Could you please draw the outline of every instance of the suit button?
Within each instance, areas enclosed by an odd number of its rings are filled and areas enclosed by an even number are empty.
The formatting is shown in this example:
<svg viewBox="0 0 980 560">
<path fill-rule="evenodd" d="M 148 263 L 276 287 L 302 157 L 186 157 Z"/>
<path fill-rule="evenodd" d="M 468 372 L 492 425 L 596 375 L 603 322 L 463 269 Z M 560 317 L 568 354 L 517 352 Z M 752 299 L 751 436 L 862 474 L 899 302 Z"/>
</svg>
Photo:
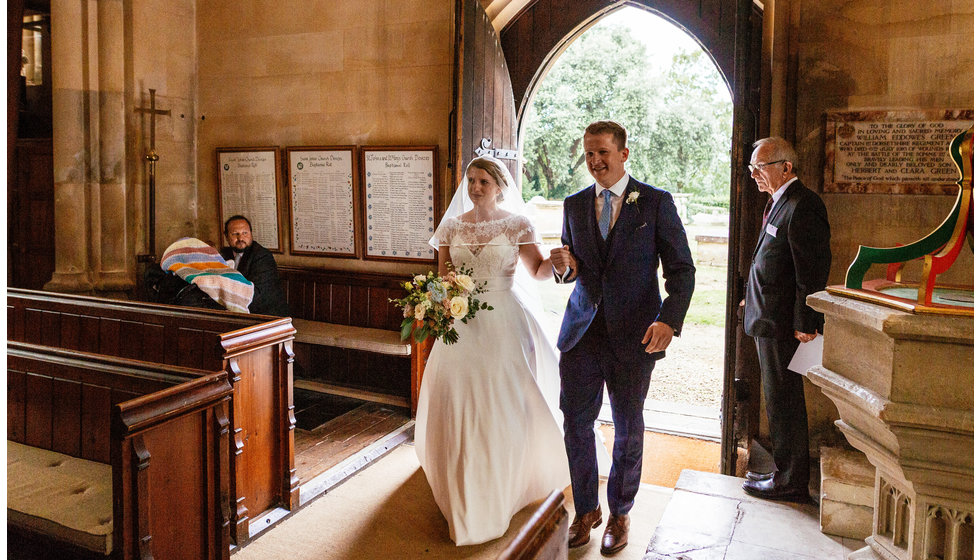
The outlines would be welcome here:
<svg viewBox="0 0 980 560">
<path fill-rule="evenodd" d="M 596 309 L 597 309 L 599 305 L 600 304 L 596 303 L 594 305 L 593 303 L 593 308 Z"/>
</svg>

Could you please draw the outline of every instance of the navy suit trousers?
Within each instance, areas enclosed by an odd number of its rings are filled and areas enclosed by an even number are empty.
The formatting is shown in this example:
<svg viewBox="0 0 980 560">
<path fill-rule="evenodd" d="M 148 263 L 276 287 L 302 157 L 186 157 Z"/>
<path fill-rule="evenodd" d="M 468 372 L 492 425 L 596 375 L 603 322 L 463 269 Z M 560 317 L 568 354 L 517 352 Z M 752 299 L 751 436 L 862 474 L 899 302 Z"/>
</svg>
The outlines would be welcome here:
<svg viewBox="0 0 980 560">
<path fill-rule="evenodd" d="M 644 431 L 643 406 L 656 360 L 652 357 L 631 362 L 618 360 L 612 346 L 618 343 L 607 336 L 604 317 L 601 308 L 581 340 L 571 349 L 561 354 L 560 363 L 561 385 L 560 407 L 564 415 L 565 444 L 569 462 L 575 509 L 578 515 L 594 510 L 598 504 L 598 473 L 595 438 L 593 427 L 601 408 L 604 384 L 609 392 L 614 424 L 615 436 L 611 470 L 609 476 L 607 495 L 610 513 L 616 515 L 627 514 L 632 507 L 640 484 Z"/>
</svg>

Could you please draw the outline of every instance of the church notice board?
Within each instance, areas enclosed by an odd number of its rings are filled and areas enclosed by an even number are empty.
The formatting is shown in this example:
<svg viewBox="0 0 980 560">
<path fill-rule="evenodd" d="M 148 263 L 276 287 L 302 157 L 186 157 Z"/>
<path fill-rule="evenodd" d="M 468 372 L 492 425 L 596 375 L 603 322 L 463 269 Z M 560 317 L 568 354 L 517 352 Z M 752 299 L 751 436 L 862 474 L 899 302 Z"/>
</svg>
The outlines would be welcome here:
<svg viewBox="0 0 980 560">
<path fill-rule="evenodd" d="M 358 205 L 357 198 L 359 193 L 354 187 L 356 146 L 304 146 L 286 148 L 287 173 L 291 230 L 291 253 L 348 258 L 357 258 L 358 254 L 355 232 L 355 209 Z"/>
<path fill-rule="evenodd" d="M 224 222 L 233 215 L 243 215 L 251 222 L 253 240 L 272 252 L 281 253 L 282 249 L 279 215 L 280 170 L 281 160 L 279 147 L 246 147 L 242 148 L 217 148 L 220 225 L 223 233 Z"/>
<path fill-rule="evenodd" d="M 826 117 L 826 133 L 824 179 L 823 192 L 840 193 L 945 194 L 957 194 L 959 173 L 948 152 L 949 144 L 955 136 L 973 125 L 973 109 L 951 110 L 886 110 L 830 111 Z"/>
<path fill-rule="evenodd" d="M 428 243 L 438 222 L 436 211 L 439 205 L 437 146 L 404 147 L 361 147 L 363 226 L 365 245 L 365 259 L 434 262 L 438 255 Z"/>
</svg>

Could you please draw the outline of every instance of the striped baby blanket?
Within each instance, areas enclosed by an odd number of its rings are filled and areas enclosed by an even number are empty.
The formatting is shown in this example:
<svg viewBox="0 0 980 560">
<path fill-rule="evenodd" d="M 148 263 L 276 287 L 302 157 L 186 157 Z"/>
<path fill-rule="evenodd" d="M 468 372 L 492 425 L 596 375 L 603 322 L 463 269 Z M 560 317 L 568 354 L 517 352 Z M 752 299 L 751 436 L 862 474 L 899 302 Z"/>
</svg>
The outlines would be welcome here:
<svg viewBox="0 0 980 560">
<path fill-rule="evenodd" d="M 233 268 L 229 267 L 216 249 L 196 238 L 182 238 L 168 247 L 164 253 L 161 265 L 164 271 L 175 273 L 184 280 L 195 284 L 210 297 L 231 311 L 247 313 L 254 294 L 254 285 L 239 272 Z"/>
</svg>

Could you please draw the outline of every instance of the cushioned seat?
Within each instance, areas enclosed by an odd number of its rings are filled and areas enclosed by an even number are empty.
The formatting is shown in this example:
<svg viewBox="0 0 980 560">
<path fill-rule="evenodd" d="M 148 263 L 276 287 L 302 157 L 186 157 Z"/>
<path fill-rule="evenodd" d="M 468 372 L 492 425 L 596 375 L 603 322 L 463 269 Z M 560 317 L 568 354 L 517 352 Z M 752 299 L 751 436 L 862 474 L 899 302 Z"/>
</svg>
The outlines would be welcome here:
<svg viewBox="0 0 980 560">
<path fill-rule="evenodd" d="M 304 343 L 367 351 L 383 354 L 408 356 L 412 355 L 410 341 L 401 341 L 399 332 L 379 329 L 336 324 L 293 318 L 292 324 L 296 330 L 295 341 Z"/>
<path fill-rule="evenodd" d="M 110 465 L 72 457 L 68 455 L 7 441 L 7 514 L 8 524 L 42 534 L 78 547 L 107 555 L 112 552 L 112 478 Z"/>
</svg>

